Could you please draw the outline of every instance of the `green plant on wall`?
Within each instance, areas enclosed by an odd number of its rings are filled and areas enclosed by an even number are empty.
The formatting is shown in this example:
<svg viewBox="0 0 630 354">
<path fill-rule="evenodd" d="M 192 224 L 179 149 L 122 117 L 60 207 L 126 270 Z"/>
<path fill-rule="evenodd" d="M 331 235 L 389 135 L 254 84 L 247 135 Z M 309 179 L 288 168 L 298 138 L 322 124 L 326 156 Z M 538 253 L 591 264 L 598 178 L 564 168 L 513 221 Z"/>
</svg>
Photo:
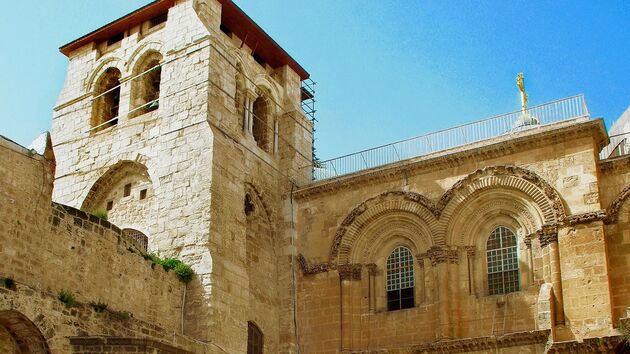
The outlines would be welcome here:
<svg viewBox="0 0 630 354">
<path fill-rule="evenodd" d="M 160 265 L 167 271 L 174 270 L 179 279 L 185 283 L 188 283 L 192 278 L 194 274 L 192 268 L 188 265 L 177 259 L 173 258 L 169 258 L 163 259 L 158 256 L 154 254 L 148 254 L 143 257 L 149 260 L 152 262 L 152 266 L 156 264 Z"/>
<path fill-rule="evenodd" d="M 108 214 L 106 210 L 102 209 L 96 209 L 90 214 L 100 219 L 107 220 L 108 220 Z"/>
<path fill-rule="evenodd" d="M 104 311 L 108 306 L 107 304 L 100 301 L 96 301 L 98 302 L 91 302 L 89 303 L 92 308 L 93 308 L 95 312 L 99 313 Z"/>
<path fill-rule="evenodd" d="M 58 299 L 67 307 L 72 307 L 76 302 L 71 292 L 65 290 L 61 290 L 58 294 Z"/>
</svg>

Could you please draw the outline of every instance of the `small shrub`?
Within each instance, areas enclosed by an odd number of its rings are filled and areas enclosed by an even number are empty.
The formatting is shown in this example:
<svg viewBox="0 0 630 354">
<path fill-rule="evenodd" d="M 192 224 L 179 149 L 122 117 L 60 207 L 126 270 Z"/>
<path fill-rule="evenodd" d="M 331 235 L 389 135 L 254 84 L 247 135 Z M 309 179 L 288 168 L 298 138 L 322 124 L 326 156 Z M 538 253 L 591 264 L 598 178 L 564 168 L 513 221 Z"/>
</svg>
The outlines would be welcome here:
<svg viewBox="0 0 630 354">
<path fill-rule="evenodd" d="M 164 267 L 167 271 L 171 269 L 176 269 L 176 267 L 182 263 L 181 261 L 173 258 L 169 258 L 162 261 L 163 268 Z"/>
<path fill-rule="evenodd" d="M 106 210 L 102 209 L 95 209 L 91 214 L 99 219 L 108 220 L 108 214 Z"/>
<path fill-rule="evenodd" d="M 13 288 L 15 284 L 14 280 L 11 278 L 4 278 L 3 281 L 4 287 L 8 289 L 13 289 Z"/>
<path fill-rule="evenodd" d="M 180 262 L 176 267 L 174 271 L 180 279 L 182 282 L 187 283 L 191 281 L 194 273 L 191 267 L 188 265 Z"/>
<path fill-rule="evenodd" d="M 629 346 L 630 344 L 630 330 L 629 325 L 625 322 L 627 321 L 620 321 L 617 329 L 618 329 L 622 336 L 622 340 L 625 342 L 625 346 Z"/>
<path fill-rule="evenodd" d="M 97 302 L 91 302 L 89 303 L 92 308 L 93 308 L 95 312 L 99 313 L 104 311 L 107 307 L 108 305 L 99 301 Z"/>
<path fill-rule="evenodd" d="M 115 311 L 114 313 L 113 311 L 113 315 L 119 319 L 123 320 L 127 320 L 134 316 L 130 312 L 126 311 Z"/>
<path fill-rule="evenodd" d="M 71 292 L 65 290 L 61 290 L 58 295 L 58 299 L 67 307 L 72 307 L 76 302 Z"/>
</svg>

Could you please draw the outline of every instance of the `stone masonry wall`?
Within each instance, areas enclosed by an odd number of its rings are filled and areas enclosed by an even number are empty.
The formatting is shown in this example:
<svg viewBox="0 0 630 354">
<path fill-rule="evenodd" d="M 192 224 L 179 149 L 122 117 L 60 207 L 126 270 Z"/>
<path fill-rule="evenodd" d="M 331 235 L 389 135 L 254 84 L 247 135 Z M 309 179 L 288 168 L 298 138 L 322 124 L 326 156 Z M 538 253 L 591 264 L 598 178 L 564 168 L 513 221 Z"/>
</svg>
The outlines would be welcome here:
<svg viewBox="0 0 630 354">
<path fill-rule="evenodd" d="M 181 331 L 182 299 L 185 286 L 173 273 L 168 273 L 159 267 L 152 267 L 134 247 L 131 240 L 126 240 L 116 226 L 88 215 L 73 208 L 51 203 L 52 178 L 49 161 L 3 139 L 0 151 L 0 166 L 3 170 L 0 186 L 0 203 L 6 206 L 0 214 L 0 254 L 3 260 L 0 265 L 0 276 L 10 278 L 44 292 L 56 294 L 62 290 L 70 291 L 79 302 L 104 302 L 112 309 L 131 312 L 135 317 L 177 331 Z"/>
<path fill-rule="evenodd" d="M 307 186 L 298 191 L 298 214 L 299 252 L 304 255 L 303 273 L 300 277 L 298 318 L 300 345 L 307 353 L 323 353 L 338 350 L 373 350 L 431 342 L 441 338 L 472 338 L 538 330 L 537 307 L 540 284 L 551 283 L 562 288 L 566 331 L 557 331 L 555 340 L 570 340 L 605 335 L 611 331 L 611 310 L 606 252 L 601 219 L 593 218 L 570 227 L 562 220 L 558 225 L 558 246 L 546 246 L 535 232 L 545 223 L 544 206 L 524 197 L 532 187 L 518 187 L 520 182 L 511 185 L 502 177 L 489 177 L 473 182 L 486 174 L 475 170 L 492 169 L 496 166 L 517 166 L 532 172 L 557 192 L 567 216 L 598 211 L 603 208 L 599 202 L 598 171 L 595 151 L 599 143 L 601 122 L 581 122 L 497 139 L 491 142 L 403 162 L 378 172 L 368 171 Z M 488 296 L 485 277 L 485 240 L 494 226 L 502 224 L 514 228 L 518 235 L 521 291 L 499 296 Z M 380 253 L 398 244 L 411 245 L 416 257 L 426 257 L 416 272 L 416 288 L 423 287 L 424 295 L 416 294 L 416 307 L 392 312 L 384 310 L 383 270 L 384 259 Z M 359 265 L 362 273 L 349 272 L 343 262 Z M 453 192 L 454 207 L 440 203 Z M 375 262 L 376 271 L 372 277 L 368 271 L 370 262 Z M 432 219 L 441 213 L 449 215 L 446 221 Z M 442 248 L 445 259 L 432 257 Z M 558 252 L 560 264 L 553 259 L 554 252 Z M 424 212 L 413 203 L 425 205 Z M 557 273 L 562 281 L 554 284 Z"/>
</svg>

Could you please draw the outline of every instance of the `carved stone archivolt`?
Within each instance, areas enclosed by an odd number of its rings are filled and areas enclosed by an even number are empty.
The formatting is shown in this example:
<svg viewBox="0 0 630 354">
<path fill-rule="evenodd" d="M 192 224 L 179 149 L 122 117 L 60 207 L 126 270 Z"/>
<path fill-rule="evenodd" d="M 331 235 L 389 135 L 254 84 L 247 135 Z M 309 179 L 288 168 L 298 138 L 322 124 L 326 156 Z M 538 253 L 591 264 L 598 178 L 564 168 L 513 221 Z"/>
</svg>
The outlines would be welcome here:
<svg viewBox="0 0 630 354">
<path fill-rule="evenodd" d="M 300 253 L 297 258 L 300 266 L 304 275 L 311 275 L 320 273 L 327 272 L 330 268 L 328 263 L 321 263 L 313 265 L 308 265 L 308 263 L 304 256 Z"/>
<path fill-rule="evenodd" d="M 603 221 L 607 224 L 615 223 L 618 217 L 619 211 L 621 207 L 630 195 L 630 184 L 624 188 L 610 204 L 606 211 L 606 217 Z"/>
<path fill-rule="evenodd" d="M 456 209 L 460 207 L 462 201 L 476 191 L 491 187 L 507 188 L 522 191 L 536 204 L 541 211 L 545 223 L 563 222 L 566 218 L 564 206 L 560 197 L 556 190 L 534 172 L 515 166 L 493 166 L 477 170 L 456 183 L 444 193 L 437 203 L 418 193 L 398 191 L 387 192 L 367 200 L 356 207 L 344 218 L 338 227 L 332 240 L 329 255 L 329 264 L 348 260 L 347 256 L 339 257 L 341 249 L 346 253 L 351 250 L 355 240 L 360 234 L 360 228 L 374 216 L 379 208 L 384 208 L 385 202 L 391 200 L 399 200 L 400 209 L 416 212 L 421 219 L 425 221 L 430 230 L 434 244 L 446 244 L 444 236 L 448 221 Z M 404 206 L 404 203 L 416 205 L 416 207 Z M 356 220 L 362 220 L 360 225 Z"/>
</svg>

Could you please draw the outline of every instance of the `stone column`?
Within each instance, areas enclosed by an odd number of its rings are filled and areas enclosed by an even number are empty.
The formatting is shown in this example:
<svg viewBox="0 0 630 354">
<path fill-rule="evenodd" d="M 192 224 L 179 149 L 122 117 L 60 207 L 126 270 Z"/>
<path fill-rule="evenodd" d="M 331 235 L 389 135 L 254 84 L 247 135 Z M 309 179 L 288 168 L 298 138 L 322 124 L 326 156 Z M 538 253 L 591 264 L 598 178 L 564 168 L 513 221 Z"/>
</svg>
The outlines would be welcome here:
<svg viewBox="0 0 630 354">
<path fill-rule="evenodd" d="M 342 264 L 338 269 L 340 281 L 341 321 L 340 335 L 341 339 L 341 351 L 352 349 L 353 330 L 352 326 L 353 324 L 352 317 L 354 313 L 354 301 L 359 300 L 360 299 L 355 299 L 355 291 L 353 291 L 358 282 L 353 281 L 361 279 L 361 264 Z"/>
<path fill-rule="evenodd" d="M 528 257 L 527 261 L 529 270 L 528 271 L 529 276 L 527 280 L 528 280 L 526 284 L 531 285 L 535 283 L 535 275 L 533 263 L 532 240 L 535 236 L 535 234 L 532 234 L 525 236 L 524 241 L 525 244 L 527 249 L 527 257 Z"/>
<path fill-rule="evenodd" d="M 548 260 L 549 274 L 554 293 L 555 313 L 556 323 L 560 324 L 564 324 L 563 297 L 561 272 L 559 251 L 558 242 L 558 231 L 556 225 L 543 225 L 542 229 L 538 231 L 539 241 L 542 248 L 546 248 L 548 256 L 547 255 Z"/>
<path fill-rule="evenodd" d="M 468 277 L 468 285 L 469 295 L 474 295 L 476 291 L 474 277 L 475 279 L 474 262 L 475 262 L 476 250 L 475 246 L 468 246 L 464 249 L 466 249 L 467 255 Z"/>
<path fill-rule="evenodd" d="M 438 332 L 438 336 L 441 338 L 451 338 L 453 331 L 451 324 L 451 307 L 450 300 L 451 294 L 449 288 L 449 263 L 457 263 L 457 251 L 448 250 L 446 246 L 432 246 L 427 252 L 427 256 L 430 260 L 433 267 L 437 268 L 438 310 L 439 325 Z"/>
<path fill-rule="evenodd" d="M 368 308 L 370 313 L 374 313 L 376 308 L 376 288 L 375 281 L 377 268 L 376 264 L 372 263 L 371 264 L 367 264 L 368 274 Z"/>
</svg>

